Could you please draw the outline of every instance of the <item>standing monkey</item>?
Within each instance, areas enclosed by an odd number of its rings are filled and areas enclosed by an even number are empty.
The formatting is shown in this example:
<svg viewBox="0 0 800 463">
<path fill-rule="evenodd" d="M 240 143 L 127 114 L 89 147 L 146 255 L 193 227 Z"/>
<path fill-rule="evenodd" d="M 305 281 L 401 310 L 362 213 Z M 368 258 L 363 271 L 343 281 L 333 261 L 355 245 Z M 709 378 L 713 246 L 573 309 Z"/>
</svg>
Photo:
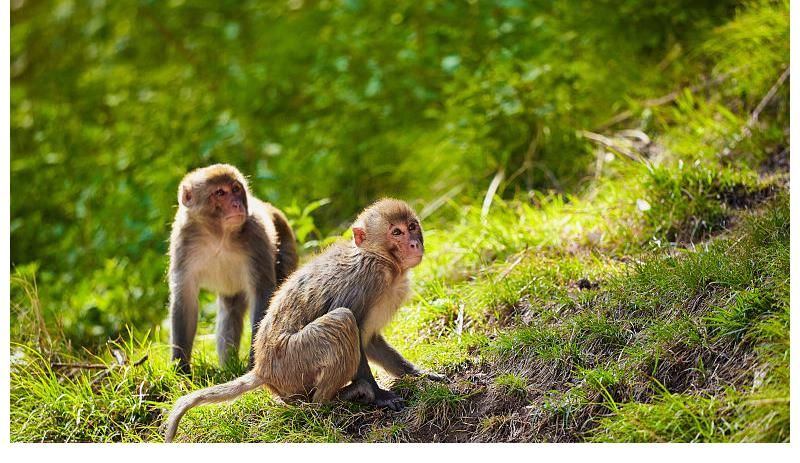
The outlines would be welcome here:
<svg viewBox="0 0 800 463">
<path fill-rule="evenodd" d="M 217 350 L 220 364 L 237 355 L 242 331 L 244 313 L 250 309 L 254 345 L 255 333 L 275 288 L 295 269 L 297 262 L 295 238 L 285 216 L 276 208 L 251 196 L 244 176 L 234 167 L 226 164 L 217 164 L 192 171 L 181 181 L 178 194 L 179 207 L 171 230 L 169 255 L 170 261 L 169 275 L 172 359 L 177 360 L 181 371 L 189 372 L 192 346 L 196 331 L 198 314 L 198 297 L 200 289 L 207 289 L 218 294 L 219 309 L 216 326 Z M 251 347 L 250 364 L 252 368 L 254 357 Z"/>
<path fill-rule="evenodd" d="M 257 387 L 265 386 L 273 393 L 287 400 L 297 399 L 318 402 L 328 401 L 336 397 L 398 410 L 402 407 L 402 399 L 392 392 L 379 387 L 369 367 L 368 358 L 393 376 L 422 375 L 435 380 L 445 379 L 434 373 L 423 373 L 388 344 L 380 333 L 409 293 L 408 270 L 420 263 L 424 252 L 422 228 L 416 215 L 405 202 L 385 198 L 364 210 L 353 225 L 353 241 L 334 244 L 290 276 L 277 292 L 255 338 L 255 366 L 250 372 L 229 382 L 190 393 L 177 401 L 167 420 L 166 442 L 172 441 L 181 418 L 190 408 L 201 404 L 229 400 Z"/>
</svg>

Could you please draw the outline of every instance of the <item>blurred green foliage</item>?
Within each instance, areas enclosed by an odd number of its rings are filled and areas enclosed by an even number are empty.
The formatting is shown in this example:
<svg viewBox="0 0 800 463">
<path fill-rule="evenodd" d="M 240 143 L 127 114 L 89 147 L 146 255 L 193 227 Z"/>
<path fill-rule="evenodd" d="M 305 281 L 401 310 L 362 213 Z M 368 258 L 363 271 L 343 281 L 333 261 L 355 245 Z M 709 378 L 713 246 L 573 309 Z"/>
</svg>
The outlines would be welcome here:
<svg viewBox="0 0 800 463">
<path fill-rule="evenodd" d="M 478 0 L 206 1 L 16 0 L 11 7 L 11 267 L 25 269 L 19 278 L 38 285 L 42 311 L 49 323 L 58 322 L 70 339 L 82 343 L 101 341 L 131 325 L 146 331 L 166 316 L 167 287 L 165 277 L 168 228 L 175 209 L 177 183 L 187 170 L 214 162 L 232 162 L 250 177 L 254 193 L 288 211 L 302 241 L 311 245 L 342 228 L 364 205 L 383 194 L 409 199 L 420 208 L 458 187 L 460 203 L 479 203 L 496 171 L 505 173 L 498 193 L 507 197 L 532 190 L 576 191 L 593 164 L 593 147 L 576 132 L 598 126 L 637 101 L 666 93 L 698 76 L 703 59 L 688 59 L 686 51 L 706 42 L 708 55 L 726 46 L 726 40 L 706 41 L 713 28 L 732 18 L 738 3 L 731 1 L 563 1 Z M 755 28 L 755 39 L 744 46 L 774 43 L 773 28 Z M 12 287 L 12 302 L 22 297 L 21 286 Z M 763 21 L 783 20 L 767 9 Z M 720 72 L 735 66 L 722 61 Z"/>
</svg>

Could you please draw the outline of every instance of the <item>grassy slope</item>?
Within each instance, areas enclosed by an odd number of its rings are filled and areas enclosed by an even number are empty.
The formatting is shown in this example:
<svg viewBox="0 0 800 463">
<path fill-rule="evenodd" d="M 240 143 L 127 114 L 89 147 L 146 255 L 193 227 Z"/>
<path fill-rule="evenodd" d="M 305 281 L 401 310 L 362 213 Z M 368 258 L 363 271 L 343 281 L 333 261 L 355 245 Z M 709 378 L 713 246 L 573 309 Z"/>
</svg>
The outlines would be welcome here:
<svg viewBox="0 0 800 463">
<path fill-rule="evenodd" d="M 648 109 L 650 143 L 604 131 L 618 148 L 615 155 L 602 155 L 596 178 L 578 196 L 542 195 L 495 202 L 484 219 L 478 207 L 452 208 L 457 221 L 428 227 L 429 256 L 415 274 L 416 294 L 386 331 L 391 341 L 412 360 L 451 377 L 446 385 L 408 377 L 397 381 L 378 377 L 406 397 L 408 407 L 399 414 L 350 404 L 288 406 L 274 400 L 265 392 L 250 393 L 233 403 L 196 408 L 183 420 L 178 439 L 205 441 L 789 441 L 789 304 L 788 93 L 785 87 L 769 102 L 751 136 L 735 141 L 751 112 L 786 66 L 781 11 L 756 5 L 710 39 L 703 54 L 714 59 L 713 75 L 734 74 L 719 87 L 700 94 L 684 93 L 674 104 Z M 125 352 L 130 362 L 96 381 L 97 372 L 54 370 L 37 352 L 57 350 L 59 336 L 40 330 L 20 344 L 12 344 L 11 433 L 12 441 L 160 441 L 159 426 L 175 398 L 191 390 L 224 381 L 243 372 L 242 364 L 217 369 L 212 341 L 201 341 L 191 379 L 175 374 L 168 363 L 165 344 L 147 339 L 109 346 Z M 618 154 L 623 144 L 636 154 L 638 161 Z M 25 306 L 36 307 L 34 287 Z M 735 42 L 736 60 L 724 53 Z M 96 360 L 112 364 L 110 354 Z M 735 69 L 744 61 L 753 68 Z M 129 363 L 148 356 L 139 366 Z"/>
</svg>

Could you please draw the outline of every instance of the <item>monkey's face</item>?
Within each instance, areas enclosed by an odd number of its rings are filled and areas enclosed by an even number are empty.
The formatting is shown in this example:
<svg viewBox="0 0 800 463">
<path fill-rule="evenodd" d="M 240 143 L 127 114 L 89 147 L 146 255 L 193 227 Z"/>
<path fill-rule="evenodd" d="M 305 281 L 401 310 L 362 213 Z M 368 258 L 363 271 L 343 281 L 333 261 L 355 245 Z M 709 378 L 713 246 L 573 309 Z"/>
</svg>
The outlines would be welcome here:
<svg viewBox="0 0 800 463">
<path fill-rule="evenodd" d="M 417 265 L 421 262 L 424 252 L 424 243 L 421 226 L 415 217 L 405 222 L 395 223 L 389 224 L 387 232 L 387 240 L 390 244 L 389 248 L 404 270 L 409 269 Z"/>
<path fill-rule="evenodd" d="M 407 270 L 419 264 L 424 253 L 424 244 L 422 228 L 418 218 L 408 204 L 399 200 L 386 198 L 378 201 L 367 208 L 358 216 L 352 228 L 354 243 L 360 249 L 387 257 L 395 261 L 402 270 Z"/>
<path fill-rule="evenodd" d="M 195 223 L 203 224 L 218 232 L 220 228 L 224 231 L 236 231 L 246 222 L 248 214 L 248 190 L 246 180 L 235 167 L 225 164 L 216 164 L 197 169 L 187 174 L 181 182 L 178 194 L 178 202 L 187 213 L 190 220 Z"/>
<path fill-rule="evenodd" d="M 246 192 L 243 186 L 236 180 L 228 182 L 210 185 L 208 196 L 208 202 L 214 212 L 214 216 L 220 219 L 222 227 L 228 229 L 234 229 L 242 226 L 246 220 L 247 216 L 247 211 Z"/>
</svg>

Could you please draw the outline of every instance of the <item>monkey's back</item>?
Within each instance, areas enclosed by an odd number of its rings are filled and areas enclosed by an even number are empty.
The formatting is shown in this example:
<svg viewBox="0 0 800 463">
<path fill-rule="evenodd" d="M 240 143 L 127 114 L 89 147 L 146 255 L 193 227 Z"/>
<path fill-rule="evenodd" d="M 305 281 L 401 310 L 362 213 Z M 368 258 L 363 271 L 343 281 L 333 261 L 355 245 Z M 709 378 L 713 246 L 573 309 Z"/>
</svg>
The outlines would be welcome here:
<svg viewBox="0 0 800 463">
<path fill-rule="evenodd" d="M 380 260 L 362 252 L 351 243 L 335 243 L 290 276 L 275 294 L 257 333 L 257 343 L 264 354 L 274 350 L 275 343 L 284 336 L 294 334 L 319 317 L 339 307 L 344 307 L 352 310 L 358 322 L 369 306 L 375 303 L 373 295 L 383 293 L 390 277 L 388 269 Z"/>
</svg>

